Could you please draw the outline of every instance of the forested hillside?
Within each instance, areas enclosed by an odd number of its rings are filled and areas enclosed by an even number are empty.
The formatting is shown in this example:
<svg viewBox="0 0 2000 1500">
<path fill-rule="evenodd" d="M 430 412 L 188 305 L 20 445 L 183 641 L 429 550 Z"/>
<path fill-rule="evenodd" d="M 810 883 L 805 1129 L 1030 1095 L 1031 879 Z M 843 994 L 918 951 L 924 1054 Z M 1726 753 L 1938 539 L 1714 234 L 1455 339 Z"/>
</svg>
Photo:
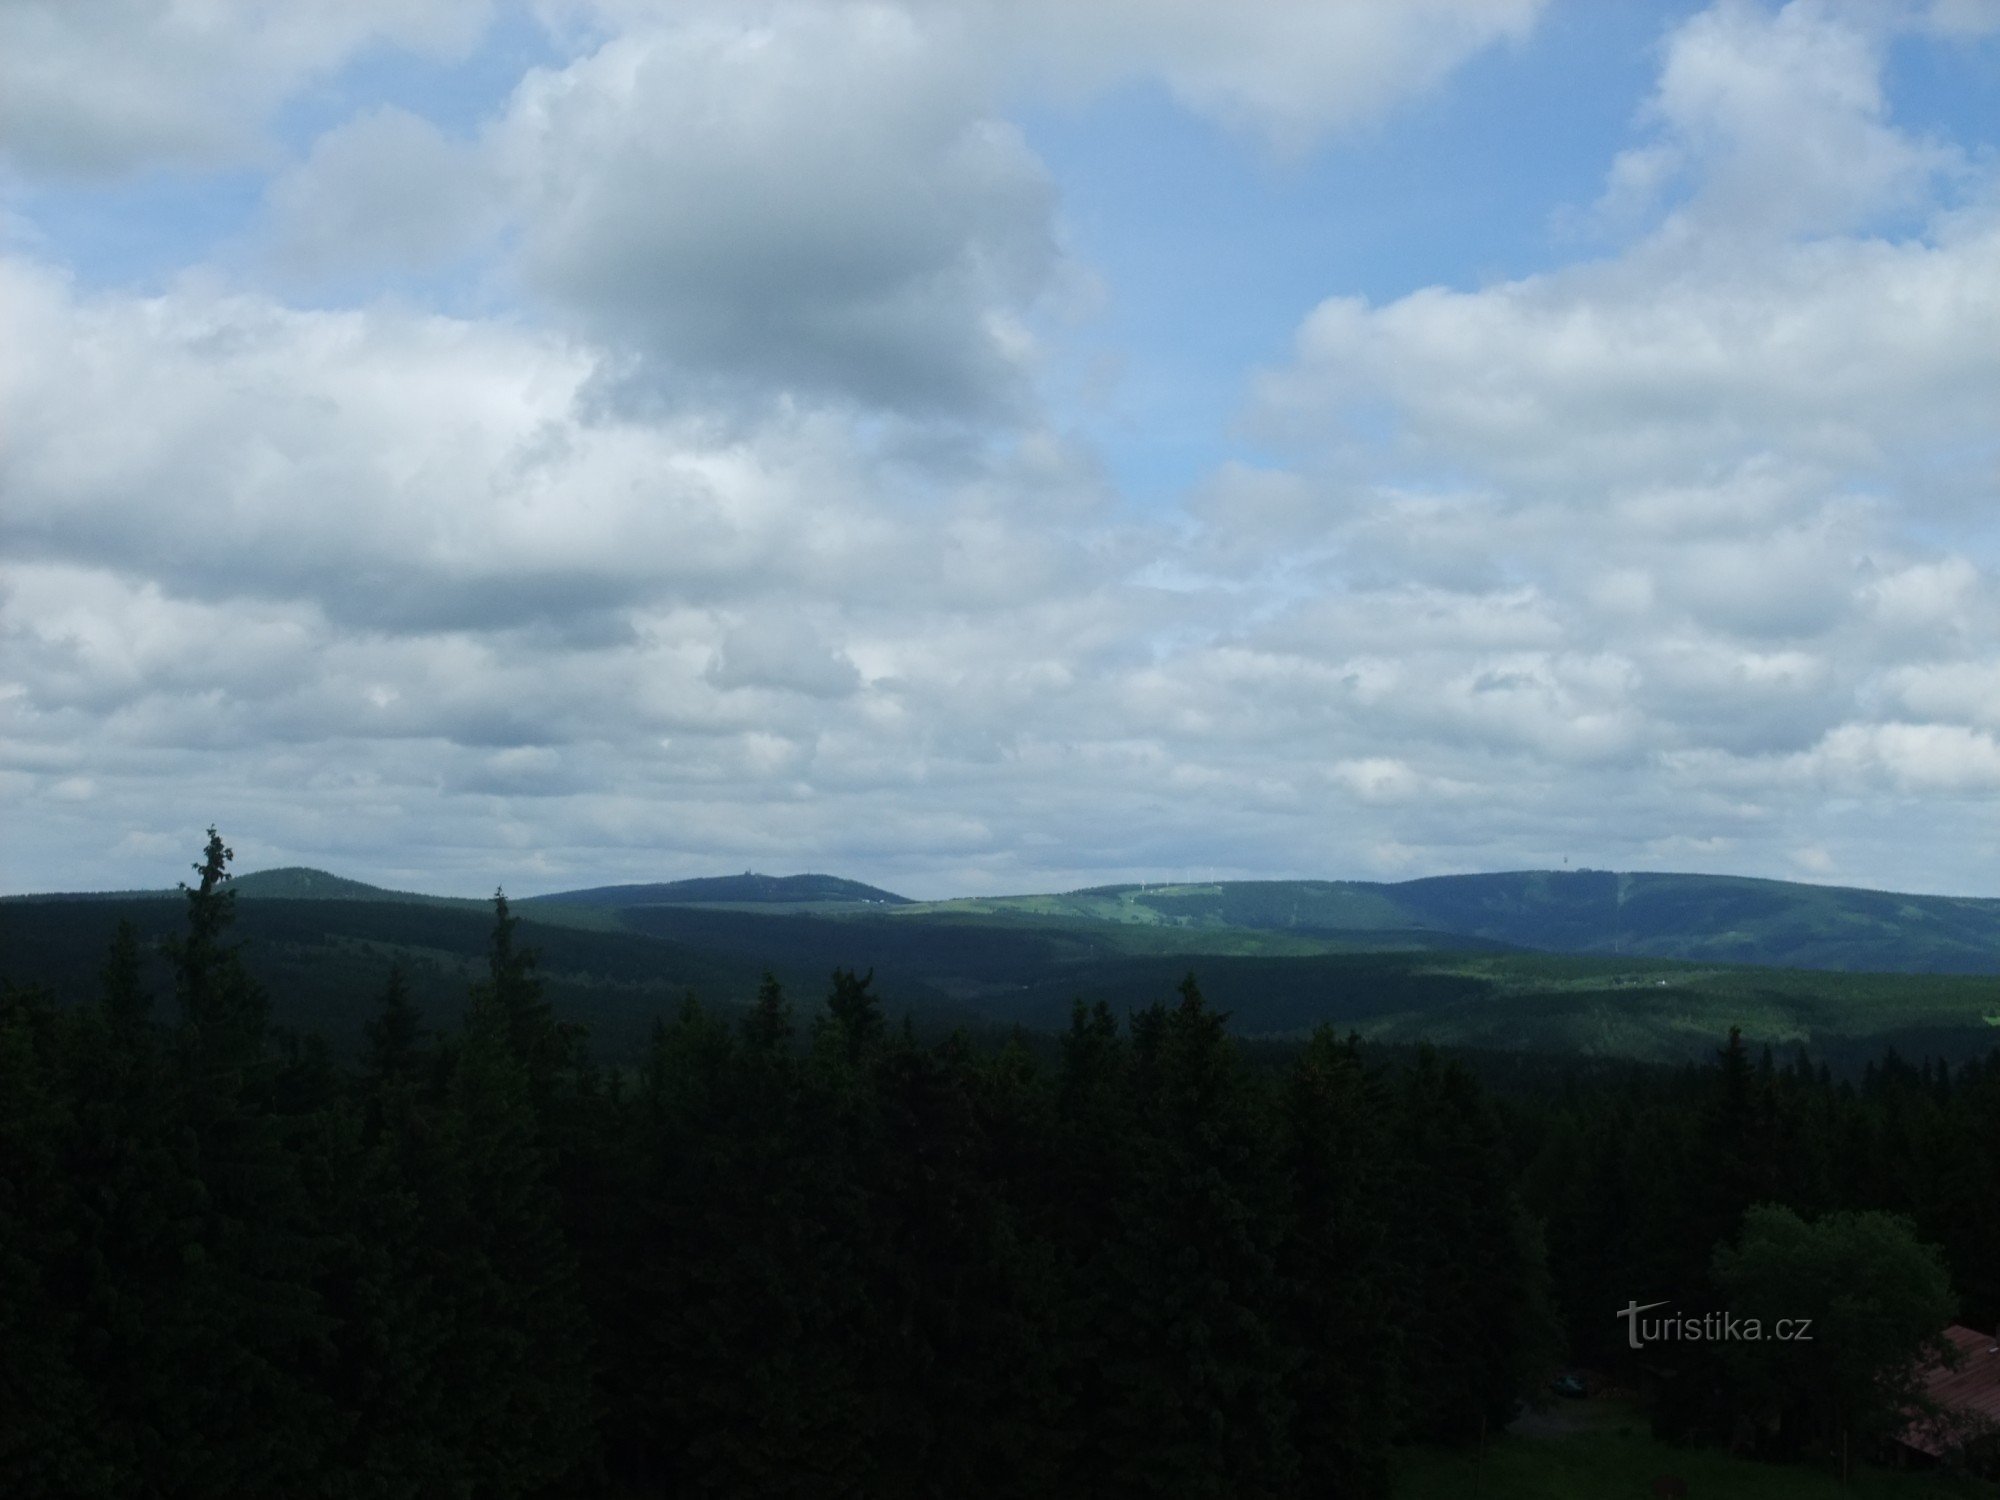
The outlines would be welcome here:
<svg viewBox="0 0 2000 1500">
<path fill-rule="evenodd" d="M 837 970 L 817 1018 L 803 1024 L 775 979 L 734 1016 L 685 1000 L 626 1069 L 597 1065 L 500 899 L 458 1021 L 427 1026 L 397 970 L 375 996 L 359 1063 L 340 1067 L 313 1038 L 271 1034 L 269 997 L 241 962 L 222 841 L 213 838 L 153 980 L 135 929 L 120 925 L 87 992 L 56 996 L 8 985 L 0 1009 L 0 1490 L 11 1495 L 1269 1495 L 1385 1495 L 1401 1443 L 1476 1444 L 1499 1432 L 1565 1357 L 1620 1366 L 1618 1306 L 1665 1297 L 1692 1312 L 1764 1296 L 1743 1246 L 1778 1255 L 1803 1316 L 1859 1305 L 1871 1360 L 1914 1360 L 1943 1319 L 2000 1313 L 2000 1056 L 1950 1072 L 1888 1061 L 1854 1085 L 1726 1043 L 1706 1068 L 1522 1071 L 1498 1101 L 1460 1064 L 1424 1048 L 1393 1060 L 1327 1030 L 1250 1062 L 1192 975 L 1125 1019 L 1079 1000 L 1046 1063 L 1018 1042 L 922 1041 L 886 1013 L 870 976 Z M 1774 1457 L 1811 1458 L 1838 1434 L 1878 1434 L 1895 1410 L 1867 1381 L 1827 1396 L 1825 1348 L 1787 1365 L 1704 1351 L 1677 1364 L 1657 1408 L 1666 1431 L 1749 1442 Z M 1811 1268 L 1856 1242 L 1895 1268 L 1893 1305 Z M 1791 1205 L 1804 1220 L 1745 1214 L 1769 1202 Z"/>
<path fill-rule="evenodd" d="M 678 904 L 818 907 L 897 906 L 910 904 L 906 897 L 858 882 L 820 874 L 777 877 L 747 872 L 739 876 L 708 877 L 659 883 L 618 885 L 563 892 L 534 898 L 528 903 L 613 908 Z"/>
<path fill-rule="evenodd" d="M 1490 945 L 1468 952 L 1452 934 L 1347 932 L 1330 936 L 1222 925 L 1177 925 L 946 909 L 912 916 L 897 908 L 694 903 L 613 908 L 534 902 L 517 906 L 552 1003 L 588 1028 L 593 1059 L 605 1065 L 635 1063 L 653 1021 L 692 991 L 723 1012 L 747 1008 L 766 969 L 799 996 L 809 1019 L 831 969 L 874 970 L 885 1005 L 933 1038 L 959 1027 L 997 1037 L 1016 1025 L 1047 1034 L 1064 1028 L 1076 996 L 1105 1001 L 1120 1018 L 1167 995 L 1190 966 L 1200 969 L 1205 992 L 1239 1037 L 1302 1039 L 1324 1023 L 1378 1042 L 1439 1044 L 1673 1061 L 1705 1057 L 1728 1030 L 1853 1071 L 1886 1046 L 1958 1059 L 1982 1056 L 2000 1039 L 2000 986 L 1981 976 L 1860 974 L 1609 956 L 1565 956 Z M 483 961 L 491 903 L 333 894 L 321 899 L 263 893 L 269 882 L 252 875 L 237 915 L 245 965 L 270 994 L 275 1025 L 325 1035 L 340 1058 L 357 1056 L 372 999 L 396 965 L 427 1024 L 456 1025 L 468 981 Z M 0 974 L 65 998 L 92 986 L 108 929 L 129 919 L 150 953 L 178 921 L 180 900 L 138 896 L 113 899 L 50 897 L 0 901 Z M 148 957 L 155 988 L 169 980 L 163 959 Z"/>
<path fill-rule="evenodd" d="M 971 899 L 914 906 L 907 915 L 967 913 L 1098 921 L 1186 930 L 1227 928 L 1305 936 L 1396 933 L 1434 947 L 1442 938 L 1551 952 L 1847 970 L 2000 974 L 2000 900 L 1914 895 L 1737 877 L 1576 870 L 1440 876 L 1395 883 L 1312 880 L 1109 886 L 1063 894 Z"/>
</svg>

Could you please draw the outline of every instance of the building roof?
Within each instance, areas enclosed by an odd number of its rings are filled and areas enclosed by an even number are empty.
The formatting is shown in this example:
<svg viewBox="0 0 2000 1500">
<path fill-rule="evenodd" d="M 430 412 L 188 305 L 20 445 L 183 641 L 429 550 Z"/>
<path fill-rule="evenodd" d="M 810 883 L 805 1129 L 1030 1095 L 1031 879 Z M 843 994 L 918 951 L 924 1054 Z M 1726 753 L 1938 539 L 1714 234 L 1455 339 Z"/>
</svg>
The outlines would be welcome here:
<svg viewBox="0 0 2000 1500">
<path fill-rule="evenodd" d="M 1902 1443 L 1933 1455 L 1942 1455 L 1982 1424 L 2000 1427 L 2000 1337 L 1955 1324 L 1944 1331 L 1944 1340 L 1959 1352 L 1958 1368 L 1930 1365 L 1921 1375 L 1926 1396 L 1940 1408 L 1942 1417 L 1921 1418 L 1909 1424 L 1899 1436 Z"/>
</svg>

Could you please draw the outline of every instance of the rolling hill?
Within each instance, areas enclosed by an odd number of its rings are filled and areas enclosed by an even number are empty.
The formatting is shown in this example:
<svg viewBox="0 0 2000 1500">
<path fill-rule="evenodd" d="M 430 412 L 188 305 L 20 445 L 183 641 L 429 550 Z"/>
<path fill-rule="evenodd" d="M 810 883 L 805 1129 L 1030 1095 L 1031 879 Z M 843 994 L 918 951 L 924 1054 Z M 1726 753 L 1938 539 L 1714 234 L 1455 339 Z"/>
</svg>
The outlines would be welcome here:
<svg viewBox="0 0 2000 1500">
<path fill-rule="evenodd" d="M 2000 974 L 2000 899 L 1908 895 L 1747 878 L 1673 874 L 1634 874 L 1581 870 L 1434 877 L 1399 883 L 1303 880 L 1093 888 L 1063 895 L 973 899 L 910 906 L 907 916 L 978 914 L 1094 921 L 1189 930 L 1223 928 L 1317 936 L 1394 931 L 1554 952 L 1876 972 Z"/>
<path fill-rule="evenodd" d="M 632 1056 L 653 1020 L 691 992 L 724 1007 L 747 1003 L 766 968 L 778 976 L 809 1018 L 835 966 L 873 971 L 891 1013 L 911 1012 L 921 1028 L 1061 1028 L 1077 997 L 1127 1010 L 1167 999 L 1189 968 L 1241 1036 L 1284 1040 L 1326 1022 L 1375 1040 L 1667 1061 L 1702 1056 L 1734 1024 L 1755 1040 L 1843 1061 L 1895 1044 L 1907 1052 L 1965 1056 L 1999 1044 L 2000 903 L 1693 876 L 1614 875 L 1582 871 L 1455 877 L 1391 884 L 1315 881 L 1107 887 L 1056 895 L 920 903 L 834 876 L 743 876 L 565 892 L 515 903 L 560 1013 L 586 1023 L 607 1059 Z M 281 1023 L 352 1045 L 392 962 L 402 964 L 431 1025 L 454 1026 L 481 965 L 492 918 L 485 902 L 390 892 L 314 870 L 284 869 L 241 876 L 238 930 Z M 181 910 L 165 891 L 118 896 L 15 898 L 0 903 L 0 978 L 74 997 L 92 994 L 112 926 L 123 916 L 154 942 L 176 928 Z M 154 963 L 155 992 L 171 993 L 164 964 Z"/>
<path fill-rule="evenodd" d="M 962 926 L 967 923 L 1118 928 L 1129 951 L 1295 955 L 1314 952 L 1507 948 L 1562 953 L 1862 972 L 2000 975 L 2000 899 L 1903 894 L 1740 877 L 1577 870 L 1442 876 L 1397 883 L 1315 880 L 1105 886 L 1071 892 L 919 902 L 878 887 L 829 875 L 737 875 L 586 888 L 518 899 L 514 905 L 545 923 L 613 930 L 664 919 L 633 917 L 633 912 L 699 909 Z M 290 867 L 244 874 L 232 886 L 248 900 L 333 900 L 419 904 L 483 911 L 486 901 L 393 891 L 313 869 Z M 96 901 L 171 897 L 175 890 L 67 896 Z"/>
<path fill-rule="evenodd" d="M 660 905 L 788 906 L 797 908 L 896 906 L 911 904 L 909 898 L 858 882 L 821 874 L 774 876 L 746 872 L 739 876 L 707 877 L 661 883 L 606 886 L 527 898 L 526 903 L 617 909 Z"/>
</svg>

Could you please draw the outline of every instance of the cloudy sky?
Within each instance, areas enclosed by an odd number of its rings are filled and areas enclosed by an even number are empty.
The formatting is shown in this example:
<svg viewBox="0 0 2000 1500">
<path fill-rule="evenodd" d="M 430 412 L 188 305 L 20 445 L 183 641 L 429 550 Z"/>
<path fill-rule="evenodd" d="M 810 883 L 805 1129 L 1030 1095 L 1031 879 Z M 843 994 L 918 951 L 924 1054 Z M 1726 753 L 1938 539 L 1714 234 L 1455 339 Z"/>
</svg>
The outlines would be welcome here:
<svg viewBox="0 0 2000 1500">
<path fill-rule="evenodd" d="M 247 868 L 303 862 L 391 885 L 467 894 L 744 870 L 830 870 L 931 896 L 1162 878 L 1408 875 L 1560 865 L 1731 872 L 1933 891 L 2000 892 L 2000 0 L 1605 5 L 1593 0 L 911 0 L 880 4 L 527 0 L 8 0 L 0 31 L 0 891 L 170 884 L 217 821 Z"/>
</svg>

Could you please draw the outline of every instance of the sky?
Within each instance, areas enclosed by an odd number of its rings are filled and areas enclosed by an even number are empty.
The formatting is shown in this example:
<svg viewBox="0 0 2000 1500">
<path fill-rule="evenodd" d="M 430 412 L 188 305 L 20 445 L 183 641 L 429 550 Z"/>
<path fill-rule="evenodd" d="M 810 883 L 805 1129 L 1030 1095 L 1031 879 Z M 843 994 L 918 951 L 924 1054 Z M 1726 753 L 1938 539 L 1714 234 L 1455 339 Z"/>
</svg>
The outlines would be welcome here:
<svg viewBox="0 0 2000 1500">
<path fill-rule="evenodd" d="M 395 887 L 475 896 L 730 872 L 827 870 L 927 898 L 1141 880 L 1360 878 L 1548 867 L 1708 871 L 1930 892 L 2000 892 L 2000 0 L 1838 0 L 1604 5 L 1598 0 L 811 0 L 353 0 L 305 7 L 250 0 L 10 0 L 0 36 L 0 892 L 155 887 L 180 877 L 214 822 L 248 869 L 300 863 Z"/>
</svg>

